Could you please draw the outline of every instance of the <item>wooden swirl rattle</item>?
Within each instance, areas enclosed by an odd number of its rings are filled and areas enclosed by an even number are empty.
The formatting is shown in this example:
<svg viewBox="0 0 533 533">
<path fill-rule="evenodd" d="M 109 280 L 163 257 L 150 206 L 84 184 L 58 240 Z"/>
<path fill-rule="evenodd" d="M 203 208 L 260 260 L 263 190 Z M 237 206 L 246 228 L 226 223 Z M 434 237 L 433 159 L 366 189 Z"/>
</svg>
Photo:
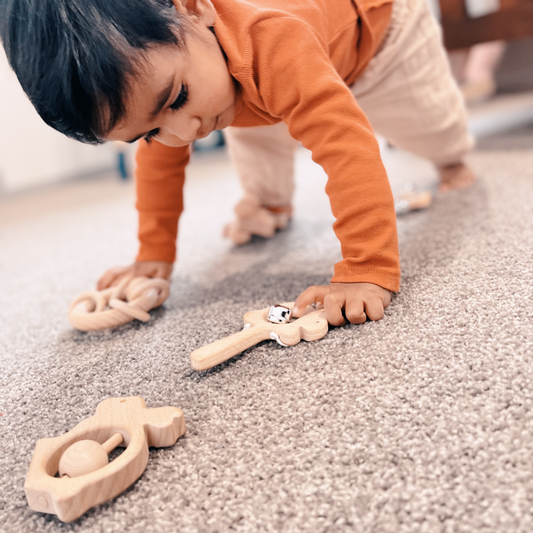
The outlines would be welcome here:
<svg viewBox="0 0 533 533">
<path fill-rule="evenodd" d="M 306 313 L 301 317 L 291 322 L 290 316 L 294 303 L 285 303 L 280 305 L 256 311 L 249 312 L 244 315 L 244 329 L 237 333 L 209 344 L 192 352 L 191 357 L 192 367 L 197 370 L 206 370 L 215 366 L 238 354 L 262 341 L 270 339 L 275 340 L 283 346 L 292 346 L 297 344 L 300 340 L 313 341 L 323 338 L 328 332 L 328 323 L 323 309 L 316 309 L 309 307 Z"/>
<path fill-rule="evenodd" d="M 172 446 L 186 431 L 185 419 L 181 410 L 175 407 L 166 407 L 147 409 L 142 397 L 109 398 L 99 404 L 95 415 L 83 421 L 66 434 L 57 437 L 38 440 L 34 452 L 24 487 L 29 506 L 36 511 L 55 514 L 64 522 L 70 522 L 78 518 L 90 508 L 115 497 L 136 481 L 147 467 L 150 446 L 161 447 Z M 109 463 L 107 454 L 117 446 L 126 447 L 126 451 Z"/>
<path fill-rule="evenodd" d="M 161 305 L 169 295 L 170 285 L 167 280 L 159 278 L 150 279 L 146 277 L 140 276 L 138 277 L 125 279 L 116 287 L 109 288 L 102 291 L 87 291 L 77 296 L 72 303 L 68 312 L 69 321 L 74 328 L 83 331 L 89 331 L 118 326 L 136 319 L 147 323 L 150 319 L 148 311 Z"/>
</svg>

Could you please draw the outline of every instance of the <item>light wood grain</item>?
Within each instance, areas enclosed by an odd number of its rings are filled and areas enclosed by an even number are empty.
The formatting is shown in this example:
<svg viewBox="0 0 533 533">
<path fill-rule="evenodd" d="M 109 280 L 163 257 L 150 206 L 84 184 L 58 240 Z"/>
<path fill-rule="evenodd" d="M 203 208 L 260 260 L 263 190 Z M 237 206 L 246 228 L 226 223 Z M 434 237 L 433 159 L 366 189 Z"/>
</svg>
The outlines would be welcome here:
<svg viewBox="0 0 533 533">
<path fill-rule="evenodd" d="M 193 368 L 197 370 L 206 370 L 225 361 L 262 341 L 270 339 L 277 336 L 284 345 L 293 346 L 302 340 L 311 341 L 317 340 L 325 336 L 328 331 L 328 324 L 322 309 L 316 310 L 310 308 L 305 315 L 291 322 L 284 324 L 276 324 L 269 322 L 267 318 L 270 308 L 249 312 L 244 315 L 244 324 L 250 324 L 248 328 L 226 338 L 218 340 L 191 353 L 191 363 Z M 293 309 L 294 303 L 285 303 L 280 305 Z"/>
<path fill-rule="evenodd" d="M 64 476 L 73 477 L 78 477 L 94 471 L 107 465 L 109 461 L 108 456 L 102 444 L 92 440 L 85 439 L 73 443 L 62 455 L 59 464 L 59 473 L 60 477 Z"/>
<path fill-rule="evenodd" d="M 88 291 L 80 294 L 72 302 L 68 312 L 68 319 L 73 327 L 82 331 L 89 331 L 115 327 L 137 319 L 146 323 L 151 319 L 148 311 L 161 305 L 169 295 L 170 285 L 167 280 L 159 278 L 150 279 L 143 276 L 125 279 L 117 287 L 113 287 L 100 291 Z"/>
<path fill-rule="evenodd" d="M 182 411 L 175 407 L 167 407 L 147 409 L 144 400 L 138 396 L 126 398 L 112 398 L 105 400 L 98 405 L 95 415 L 83 421 L 66 434 L 57 437 L 41 439 L 37 442 L 24 487 L 29 506 L 36 511 L 55 514 L 64 522 L 70 522 L 78 518 L 91 507 L 104 502 L 118 495 L 140 477 L 147 465 L 150 446 L 161 447 L 172 446 L 186 431 L 186 425 Z M 117 432 L 123 440 L 122 445 L 127 448 L 118 458 L 97 470 L 78 477 L 55 477 L 62 454 L 75 442 L 85 439 L 94 440 L 101 444 L 111 439 L 117 440 Z"/>
<path fill-rule="evenodd" d="M 117 433 L 102 444 L 95 441 L 86 439 L 78 441 L 71 445 L 62 455 L 59 464 L 59 473 L 60 477 L 66 475 L 70 477 L 77 477 L 94 471 L 108 464 L 108 454 L 123 442 L 123 438 L 121 433 Z"/>
</svg>

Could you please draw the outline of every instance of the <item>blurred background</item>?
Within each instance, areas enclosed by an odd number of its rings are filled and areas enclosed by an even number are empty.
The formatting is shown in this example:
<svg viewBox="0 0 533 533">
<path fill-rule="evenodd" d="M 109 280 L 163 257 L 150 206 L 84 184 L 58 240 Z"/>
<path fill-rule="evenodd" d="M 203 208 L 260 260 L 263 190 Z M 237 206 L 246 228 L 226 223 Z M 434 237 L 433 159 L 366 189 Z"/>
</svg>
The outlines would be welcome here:
<svg viewBox="0 0 533 533">
<path fill-rule="evenodd" d="M 445 42 L 454 72 L 468 103 L 471 129 L 477 137 L 481 138 L 533 124 L 533 0 L 432 0 L 428 0 L 435 15 L 442 24 Z M 22 91 L 14 74 L 9 68 L 4 53 L 0 52 L 0 210 L 15 199 L 20 200 L 21 195 L 40 191 L 94 178 L 102 179 L 131 181 L 134 171 L 134 156 L 135 146 L 113 143 L 98 147 L 87 146 L 65 138 L 45 125 L 38 116 Z M 195 163 L 200 166 L 202 158 L 209 159 L 214 152 L 221 158 L 225 157 L 224 139 L 220 132 L 214 132 L 210 137 L 195 145 Z"/>
</svg>

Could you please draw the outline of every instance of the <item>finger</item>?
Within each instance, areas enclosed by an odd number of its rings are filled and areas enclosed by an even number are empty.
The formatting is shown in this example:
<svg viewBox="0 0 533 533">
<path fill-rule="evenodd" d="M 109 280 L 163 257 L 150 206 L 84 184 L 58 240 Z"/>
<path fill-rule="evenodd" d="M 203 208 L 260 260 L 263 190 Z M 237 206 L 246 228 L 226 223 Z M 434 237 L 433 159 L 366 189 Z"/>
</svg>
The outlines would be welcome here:
<svg viewBox="0 0 533 533">
<path fill-rule="evenodd" d="M 342 310 L 345 306 L 346 296 L 344 292 L 338 291 L 336 292 L 331 292 L 325 295 L 324 300 L 324 308 L 327 321 L 334 326 L 343 326 L 346 322 L 342 312 Z"/>
<path fill-rule="evenodd" d="M 114 281 L 119 274 L 115 269 L 113 269 L 108 271 L 98 280 L 97 285 L 97 290 L 102 290 L 107 288 L 111 286 Z"/>
<path fill-rule="evenodd" d="M 160 266 L 156 269 L 155 276 L 153 277 L 165 279 L 168 281 L 170 280 L 171 272 L 171 270 L 169 273 L 168 267 L 164 266 Z"/>
<path fill-rule="evenodd" d="M 392 292 L 385 290 L 385 295 L 382 299 L 382 301 L 384 309 L 386 309 L 390 304 L 392 300 Z"/>
<path fill-rule="evenodd" d="M 329 287 L 325 286 L 311 286 L 302 292 L 297 299 L 293 308 L 292 315 L 297 318 L 301 316 L 305 311 L 308 306 L 314 303 L 323 303 L 325 295 L 330 291 Z"/>
<path fill-rule="evenodd" d="M 352 299 L 347 302 L 345 314 L 348 321 L 353 324 L 360 324 L 366 322 L 367 316 L 364 311 L 364 304 L 362 300 L 358 299 Z"/>
<path fill-rule="evenodd" d="M 380 298 L 376 296 L 367 300 L 365 304 L 366 313 L 369 319 L 375 321 L 382 319 L 384 315 L 384 307 L 383 302 Z"/>
<path fill-rule="evenodd" d="M 125 272 L 119 273 L 112 281 L 109 286 L 112 287 L 116 287 L 122 283 L 125 279 L 126 278 L 131 278 L 135 277 L 128 271 Z"/>
<path fill-rule="evenodd" d="M 157 277 L 158 270 L 158 266 L 148 265 L 142 265 L 136 264 L 133 273 L 133 277 L 139 277 L 144 276 L 142 277 L 152 278 Z"/>
</svg>

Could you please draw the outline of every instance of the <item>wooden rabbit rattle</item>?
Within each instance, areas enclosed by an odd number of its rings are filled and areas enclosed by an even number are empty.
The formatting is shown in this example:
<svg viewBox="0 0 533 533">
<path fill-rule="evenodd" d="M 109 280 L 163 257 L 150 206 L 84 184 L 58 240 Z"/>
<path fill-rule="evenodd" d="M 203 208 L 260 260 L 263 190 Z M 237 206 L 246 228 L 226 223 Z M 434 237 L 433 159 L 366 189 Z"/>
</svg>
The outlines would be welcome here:
<svg viewBox="0 0 533 533">
<path fill-rule="evenodd" d="M 24 487 L 29 506 L 36 511 L 55 514 L 64 522 L 70 522 L 78 518 L 90 508 L 115 497 L 136 481 L 147 467 L 150 446 L 163 447 L 174 445 L 179 437 L 187 431 L 182 411 L 175 407 L 166 407 L 147 409 L 145 402 L 141 397 L 122 398 L 112 398 L 102 401 L 98 406 L 95 415 L 83 421 L 66 434 L 57 437 L 38 440 L 34 452 Z M 127 447 L 125 451 L 111 463 L 106 455 L 117 446 Z"/>
<path fill-rule="evenodd" d="M 76 296 L 69 309 L 68 316 L 70 322 L 74 328 L 84 331 L 98 330 L 121 325 L 136 319 L 146 322 L 150 320 L 149 310 L 159 306 L 168 298 L 170 287 L 168 280 L 158 278 L 139 277 L 127 278 L 116 287 L 109 288 L 102 291 L 88 291 Z"/>
<path fill-rule="evenodd" d="M 294 346 L 301 340 L 312 341 L 323 338 L 328 333 L 328 323 L 324 315 L 323 309 L 316 309 L 309 307 L 307 312 L 301 317 L 291 322 L 291 313 L 294 303 L 285 303 L 270 308 L 249 312 L 244 315 L 244 329 L 238 333 L 212 343 L 192 352 L 191 357 L 192 367 L 197 370 L 206 370 L 223 362 L 264 340 L 272 339 L 284 346 Z"/>
</svg>

